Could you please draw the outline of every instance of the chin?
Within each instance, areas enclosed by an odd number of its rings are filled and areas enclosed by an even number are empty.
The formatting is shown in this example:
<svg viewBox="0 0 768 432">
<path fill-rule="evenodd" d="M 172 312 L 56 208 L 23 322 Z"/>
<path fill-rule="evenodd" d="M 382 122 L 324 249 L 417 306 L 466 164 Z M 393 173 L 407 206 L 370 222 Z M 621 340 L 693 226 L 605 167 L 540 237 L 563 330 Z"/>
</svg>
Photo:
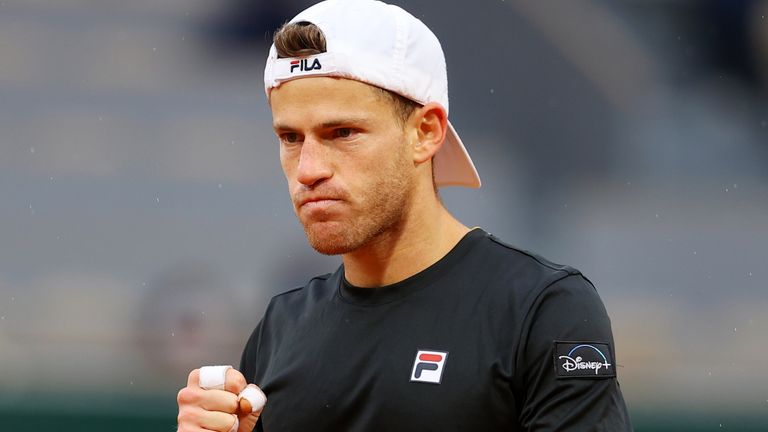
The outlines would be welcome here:
<svg viewBox="0 0 768 432">
<path fill-rule="evenodd" d="M 337 244 L 329 243 L 318 242 L 314 242 L 310 239 L 310 244 L 314 250 L 321 254 L 330 256 L 335 255 L 342 255 L 352 250 L 353 249 L 341 247 Z"/>
<path fill-rule="evenodd" d="M 318 252 L 325 255 L 339 255 L 347 253 L 357 249 L 360 245 L 351 238 L 349 228 L 341 226 L 337 223 L 314 223 L 310 225 L 305 225 L 304 228 L 308 241 L 312 248 Z"/>
</svg>

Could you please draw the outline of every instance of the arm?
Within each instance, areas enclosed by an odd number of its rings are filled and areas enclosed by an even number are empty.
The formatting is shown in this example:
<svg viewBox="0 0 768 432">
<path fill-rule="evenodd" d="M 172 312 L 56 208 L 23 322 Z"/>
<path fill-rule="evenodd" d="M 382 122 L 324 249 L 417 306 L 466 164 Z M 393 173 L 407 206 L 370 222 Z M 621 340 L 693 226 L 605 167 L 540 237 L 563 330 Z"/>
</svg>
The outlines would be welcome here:
<svg viewBox="0 0 768 432">
<path fill-rule="evenodd" d="M 550 284 L 536 298 L 526 317 L 517 358 L 517 372 L 516 383 L 523 402 L 520 417 L 522 425 L 529 431 L 604 431 L 619 432 L 632 430 L 626 407 L 616 377 L 616 359 L 610 323 L 607 313 L 593 285 L 580 274 L 570 274 Z"/>
</svg>

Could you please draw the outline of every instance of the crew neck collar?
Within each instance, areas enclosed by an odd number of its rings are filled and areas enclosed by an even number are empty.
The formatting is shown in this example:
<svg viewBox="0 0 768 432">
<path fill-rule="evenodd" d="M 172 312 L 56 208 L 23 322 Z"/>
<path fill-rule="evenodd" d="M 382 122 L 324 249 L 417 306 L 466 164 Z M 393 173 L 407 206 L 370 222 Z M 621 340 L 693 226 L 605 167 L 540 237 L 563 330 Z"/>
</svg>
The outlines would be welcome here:
<svg viewBox="0 0 768 432">
<path fill-rule="evenodd" d="M 340 280 L 338 291 L 338 295 L 342 301 L 363 306 L 372 306 L 390 303 L 405 297 L 430 285 L 436 280 L 444 276 L 447 269 L 452 269 L 478 241 L 488 235 L 485 231 L 479 228 L 473 228 L 442 258 L 422 271 L 401 281 L 380 287 L 366 288 L 357 287 L 348 282 L 344 276 L 344 268 L 343 263 L 337 272 Z"/>
</svg>

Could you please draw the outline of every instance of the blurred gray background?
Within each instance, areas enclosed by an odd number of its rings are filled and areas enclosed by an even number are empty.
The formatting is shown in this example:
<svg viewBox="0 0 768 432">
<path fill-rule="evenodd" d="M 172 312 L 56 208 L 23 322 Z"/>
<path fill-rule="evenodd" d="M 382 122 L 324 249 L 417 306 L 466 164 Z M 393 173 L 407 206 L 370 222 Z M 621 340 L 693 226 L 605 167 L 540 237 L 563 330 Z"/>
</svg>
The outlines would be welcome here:
<svg viewBox="0 0 768 432">
<path fill-rule="evenodd" d="M 176 394 L 190 369 L 208 363 L 238 363 L 240 351 L 271 296 L 304 283 L 312 275 L 334 270 L 340 259 L 319 256 L 309 248 L 291 210 L 261 79 L 271 31 L 311 2 L 239 0 L 1 0 L 0 5 L 0 430 L 174 430 Z M 597 286 L 612 318 L 623 390 L 638 431 L 768 431 L 768 1 L 728 0 L 479 0 L 395 0 L 429 25 L 443 42 L 449 69 L 452 122 L 461 133 L 485 183 L 481 190 L 443 189 L 446 205 L 468 226 L 479 226 L 516 245 L 581 269 Z"/>
</svg>

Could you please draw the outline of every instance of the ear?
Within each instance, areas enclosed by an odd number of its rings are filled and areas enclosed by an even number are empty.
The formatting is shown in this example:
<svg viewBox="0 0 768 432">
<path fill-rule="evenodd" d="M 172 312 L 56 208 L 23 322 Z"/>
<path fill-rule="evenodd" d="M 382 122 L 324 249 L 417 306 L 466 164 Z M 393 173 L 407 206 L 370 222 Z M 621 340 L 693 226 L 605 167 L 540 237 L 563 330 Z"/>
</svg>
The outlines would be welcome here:
<svg viewBox="0 0 768 432">
<path fill-rule="evenodd" d="M 441 147 L 445 139 L 447 131 L 447 115 L 445 109 L 439 104 L 434 102 L 425 105 L 415 111 L 411 118 L 416 136 L 416 141 L 414 144 L 413 152 L 414 163 L 420 164 L 430 160 Z"/>
</svg>

